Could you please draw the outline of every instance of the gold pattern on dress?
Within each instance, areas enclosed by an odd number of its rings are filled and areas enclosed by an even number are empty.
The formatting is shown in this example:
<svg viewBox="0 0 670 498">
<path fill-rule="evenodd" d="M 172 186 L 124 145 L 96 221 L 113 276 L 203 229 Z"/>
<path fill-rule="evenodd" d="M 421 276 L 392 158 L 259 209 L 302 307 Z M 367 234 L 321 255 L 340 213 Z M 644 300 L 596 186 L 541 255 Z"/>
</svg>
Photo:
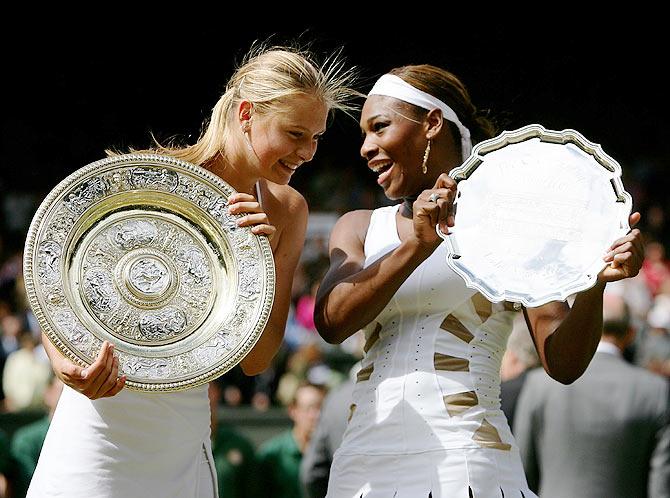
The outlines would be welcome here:
<svg viewBox="0 0 670 498">
<path fill-rule="evenodd" d="M 357 404 L 351 404 L 349 408 L 349 415 L 347 421 L 348 423 L 352 418 L 356 409 Z"/>
<path fill-rule="evenodd" d="M 435 352 L 434 355 L 434 364 L 435 370 L 457 371 L 461 371 L 465 372 L 469 371 L 469 360 L 448 355 Z"/>
<path fill-rule="evenodd" d="M 485 298 L 482 294 L 476 293 L 471 300 L 475 310 L 477 314 L 480 318 L 483 324 L 491 316 L 492 312 L 492 303 Z"/>
<path fill-rule="evenodd" d="M 507 451 L 511 450 L 511 445 L 507 443 L 503 443 L 497 430 L 494 426 L 485 419 L 484 419 L 480 427 L 475 432 L 473 435 L 473 440 L 483 447 L 499 449 Z"/>
<path fill-rule="evenodd" d="M 366 340 L 365 344 L 363 348 L 365 353 L 367 353 L 377 341 L 379 339 L 382 326 L 381 324 L 377 323 L 374 330 Z"/>
<path fill-rule="evenodd" d="M 441 324 L 440 328 L 454 335 L 468 344 L 474 337 L 474 336 L 453 314 L 449 314 L 444 320 Z"/>
<path fill-rule="evenodd" d="M 470 408 L 476 406 L 478 403 L 478 397 L 474 391 L 466 392 L 443 396 L 444 403 L 449 415 L 454 416 L 459 415 Z"/>
<path fill-rule="evenodd" d="M 357 375 L 357 382 L 365 381 L 369 380 L 370 377 L 374 369 L 374 364 L 370 364 L 370 365 L 360 370 Z"/>
</svg>

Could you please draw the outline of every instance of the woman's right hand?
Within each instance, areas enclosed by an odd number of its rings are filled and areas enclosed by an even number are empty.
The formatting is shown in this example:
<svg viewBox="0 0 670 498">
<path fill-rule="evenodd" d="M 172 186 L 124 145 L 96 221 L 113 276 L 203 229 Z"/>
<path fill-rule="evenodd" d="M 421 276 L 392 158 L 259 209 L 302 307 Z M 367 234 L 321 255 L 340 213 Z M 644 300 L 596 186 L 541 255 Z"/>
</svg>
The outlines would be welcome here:
<svg viewBox="0 0 670 498">
<path fill-rule="evenodd" d="M 113 354 L 113 345 L 108 342 L 104 341 L 97 357 L 93 364 L 85 368 L 75 364 L 60 354 L 55 354 L 51 359 L 52 366 L 57 377 L 65 384 L 91 399 L 115 396 L 124 387 L 126 380 L 125 376 L 118 377 L 118 359 Z"/>
<path fill-rule="evenodd" d="M 442 241 L 436 231 L 436 225 L 439 225 L 442 232 L 448 235 L 450 227 L 454 227 L 454 209 L 453 204 L 457 190 L 456 181 L 444 172 L 438 178 L 433 188 L 422 192 L 413 204 L 413 213 L 414 235 L 421 244 L 433 248 L 437 247 Z"/>
</svg>

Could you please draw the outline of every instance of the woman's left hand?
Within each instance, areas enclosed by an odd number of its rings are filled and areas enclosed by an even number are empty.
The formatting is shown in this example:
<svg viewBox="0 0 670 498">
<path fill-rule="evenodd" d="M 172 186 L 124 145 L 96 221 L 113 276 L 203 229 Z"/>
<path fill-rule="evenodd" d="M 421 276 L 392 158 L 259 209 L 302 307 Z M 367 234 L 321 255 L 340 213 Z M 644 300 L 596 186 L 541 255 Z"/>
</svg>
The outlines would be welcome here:
<svg viewBox="0 0 670 498">
<path fill-rule="evenodd" d="M 616 240 L 610 248 L 609 252 L 605 255 L 604 260 L 608 263 L 598 276 L 598 280 L 603 283 L 616 281 L 622 279 L 636 276 L 639 272 L 644 259 L 644 244 L 642 235 L 638 228 L 633 228 L 639 221 L 641 217 L 640 213 L 636 212 L 629 217 L 629 223 L 632 229 L 627 235 Z"/>
<path fill-rule="evenodd" d="M 228 209 L 231 214 L 246 214 L 237 220 L 237 224 L 241 227 L 246 226 L 251 226 L 251 231 L 257 235 L 266 235 L 270 240 L 276 231 L 276 228 L 271 224 L 265 212 L 263 212 L 261 205 L 252 195 L 244 193 L 236 193 L 228 199 Z"/>
</svg>

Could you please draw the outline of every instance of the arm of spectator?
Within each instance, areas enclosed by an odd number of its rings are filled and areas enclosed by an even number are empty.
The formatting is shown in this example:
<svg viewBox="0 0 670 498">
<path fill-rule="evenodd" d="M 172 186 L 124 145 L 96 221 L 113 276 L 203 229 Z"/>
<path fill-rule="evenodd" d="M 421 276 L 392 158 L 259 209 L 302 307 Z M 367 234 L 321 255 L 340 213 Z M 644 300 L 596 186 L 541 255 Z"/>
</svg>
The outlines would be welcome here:
<svg viewBox="0 0 670 498">
<path fill-rule="evenodd" d="M 521 458 L 529 487 L 532 490 L 536 493 L 539 491 L 540 479 L 541 479 L 539 462 L 540 458 L 538 454 L 536 444 L 540 429 L 538 419 L 540 417 L 541 409 L 539 405 L 539 393 L 534 392 L 531 374 L 527 378 L 519 396 L 515 412 L 513 433 L 519 449 Z"/>
<path fill-rule="evenodd" d="M 91 399 L 114 396 L 124 387 L 126 380 L 125 376 L 118 377 L 118 358 L 114 357 L 113 350 L 113 345 L 108 342 L 104 341 L 96 359 L 89 367 L 82 367 L 75 364 L 61 354 L 44 333 L 42 333 L 42 342 L 55 374 L 63 383 Z"/>
</svg>

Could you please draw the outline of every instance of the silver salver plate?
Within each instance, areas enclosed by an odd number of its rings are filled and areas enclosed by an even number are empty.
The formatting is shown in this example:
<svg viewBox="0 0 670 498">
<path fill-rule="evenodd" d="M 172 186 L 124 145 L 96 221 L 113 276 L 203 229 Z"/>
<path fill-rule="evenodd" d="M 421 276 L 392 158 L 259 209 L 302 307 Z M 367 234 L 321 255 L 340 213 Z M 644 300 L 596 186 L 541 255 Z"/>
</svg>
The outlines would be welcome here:
<svg viewBox="0 0 670 498">
<path fill-rule="evenodd" d="M 633 201 L 622 185 L 620 165 L 603 151 L 600 145 L 592 143 L 575 130 L 552 131 L 534 123 L 514 131 L 505 131 L 500 135 L 477 145 L 467 160 L 448 174 L 457 181 L 455 225 L 449 236 L 439 233 L 447 242 L 447 264 L 464 279 L 468 287 L 476 289 L 493 302 L 508 301 L 534 307 L 556 300 L 564 300 L 571 295 L 595 285 L 598 273 L 606 266 L 603 257 L 612 243 L 630 230 L 628 221 Z"/>
<path fill-rule="evenodd" d="M 268 237 L 254 235 L 248 227 L 237 227 L 236 220 L 241 216 L 229 213 L 226 202 L 235 191 L 226 183 L 201 167 L 166 156 L 132 154 L 103 159 L 75 171 L 52 190 L 36 212 L 28 233 L 24 255 L 24 276 L 29 302 L 45 334 L 67 358 L 83 366 L 92 364 L 105 340 L 114 344 L 121 374 L 127 375 L 127 388 L 144 391 L 177 391 L 200 385 L 228 371 L 251 350 L 267 323 L 274 298 L 275 269 Z"/>
</svg>

